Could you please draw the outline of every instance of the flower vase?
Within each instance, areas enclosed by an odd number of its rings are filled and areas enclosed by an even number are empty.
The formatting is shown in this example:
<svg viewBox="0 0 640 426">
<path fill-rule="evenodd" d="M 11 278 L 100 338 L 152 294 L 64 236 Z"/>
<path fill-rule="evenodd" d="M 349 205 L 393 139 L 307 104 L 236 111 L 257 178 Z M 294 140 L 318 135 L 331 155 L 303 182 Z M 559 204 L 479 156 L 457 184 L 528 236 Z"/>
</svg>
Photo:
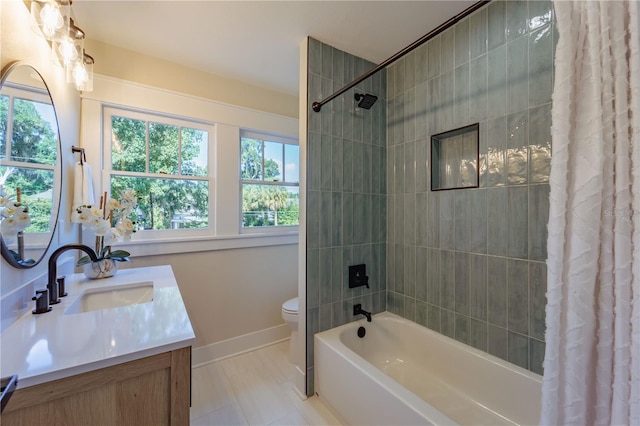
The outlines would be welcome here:
<svg viewBox="0 0 640 426">
<path fill-rule="evenodd" d="M 116 274 L 118 269 L 117 262 L 112 259 L 102 259 L 96 262 L 91 262 L 84 265 L 84 274 L 87 278 L 92 279 L 97 279 L 111 277 Z"/>
</svg>

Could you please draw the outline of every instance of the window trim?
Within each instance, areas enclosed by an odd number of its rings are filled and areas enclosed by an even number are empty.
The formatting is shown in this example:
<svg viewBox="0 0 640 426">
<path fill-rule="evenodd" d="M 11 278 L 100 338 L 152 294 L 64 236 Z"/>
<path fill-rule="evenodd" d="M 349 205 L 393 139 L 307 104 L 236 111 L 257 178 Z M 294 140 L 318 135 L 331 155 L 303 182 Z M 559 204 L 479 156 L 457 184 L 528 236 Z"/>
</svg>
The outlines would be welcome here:
<svg viewBox="0 0 640 426">
<path fill-rule="evenodd" d="M 141 238 L 135 237 L 130 241 L 116 244 L 124 248 L 135 256 L 163 255 L 216 250 L 237 249 L 255 247 L 264 247 L 281 245 L 298 244 L 299 233 L 297 229 L 286 232 L 272 233 L 264 232 L 226 235 L 161 238 Z"/>
</svg>

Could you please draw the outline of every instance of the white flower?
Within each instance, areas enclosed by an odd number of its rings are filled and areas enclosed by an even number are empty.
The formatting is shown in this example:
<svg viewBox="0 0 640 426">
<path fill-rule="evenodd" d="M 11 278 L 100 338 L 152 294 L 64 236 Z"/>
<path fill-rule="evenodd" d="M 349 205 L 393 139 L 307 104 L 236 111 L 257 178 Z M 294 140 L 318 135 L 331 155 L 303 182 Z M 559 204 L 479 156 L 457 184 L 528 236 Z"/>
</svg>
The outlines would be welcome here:
<svg viewBox="0 0 640 426">
<path fill-rule="evenodd" d="M 111 231 L 111 227 L 108 221 L 99 217 L 95 217 L 91 223 L 90 227 L 94 232 L 96 236 L 102 236 L 106 235 Z"/>
<path fill-rule="evenodd" d="M 129 219 L 125 218 L 117 224 L 115 229 L 117 232 L 117 240 L 120 241 L 127 240 L 131 240 L 132 235 L 135 231 L 135 224 Z"/>
<path fill-rule="evenodd" d="M 107 207 L 108 211 L 118 210 L 122 209 L 122 205 L 121 204 L 118 200 L 111 198 L 110 198 L 108 202 L 108 206 Z"/>
<path fill-rule="evenodd" d="M 0 232 L 2 233 L 3 237 L 13 235 L 17 233 L 18 231 L 18 225 L 16 219 L 12 217 L 5 217 L 0 224 Z"/>
<path fill-rule="evenodd" d="M 18 232 L 22 231 L 28 227 L 31 223 L 31 219 L 29 215 L 25 210 L 26 210 L 23 206 L 15 215 L 15 220 L 17 227 Z"/>
<path fill-rule="evenodd" d="M 16 212 L 18 208 L 18 207 L 17 203 L 13 202 L 7 202 L 3 210 L 2 216 L 6 218 L 13 216 Z"/>
<path fill-rule="evenodd" d="M 122 241 L 124 237 L 124 233 L 123 230 L 116 226 L 115 228 L 111 228 L 109 236 L 111 240 L 118 241 Z"/>
<path fill-rule="evenodd" d="M 85 225 L 90 224 L 95 216 L 91 210 L 88 206 L 83 206 L 76 210 L 72 216 L 71 221 L 77 223 L 81 223 Z"/>
<path fill-rule="evenodd" d="M 102 218 L 103 216 L 103 211 L 100 209 L 96 207 L 89 207 L 90 209 L 89 211 L 91 215 L 96 216 L 94 217 Z"/>
<path fill-rule="evenodd" d="M 133 222 L 129 219 L 126 218 L 122 220 L 121 225 L 124 230 L 128 232 L 135 232 L 135 227 Z"/>
<path fill-rule="evenodd" d="M 0 208 L 1 232 L 3 236 L 7 241 L 12 240 L 13 235 L 26 229 L 31 223 L 31 219 L 28 213 L 27 207 L 17 202 L 9 200 L 12 197 L 7 197 L 5 192 L 1 192 Z"/>
<path fill-rule="evenodd" d="M 135 191 L 131 189 L 126 189 L 122 194 L 122 201 L 128 204 L 137 204 L 137 199 Z"/>
</svg>

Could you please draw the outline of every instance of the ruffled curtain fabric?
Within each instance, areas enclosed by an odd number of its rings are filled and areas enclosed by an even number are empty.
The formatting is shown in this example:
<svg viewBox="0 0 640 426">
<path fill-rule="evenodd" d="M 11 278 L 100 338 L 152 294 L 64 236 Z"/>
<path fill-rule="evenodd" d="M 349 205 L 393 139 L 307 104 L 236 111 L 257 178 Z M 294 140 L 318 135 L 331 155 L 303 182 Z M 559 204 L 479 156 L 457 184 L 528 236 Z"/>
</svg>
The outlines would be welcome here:
<svg viewBox="0 0 640 426">
<path fill-rule="evenodd" d="M 550 180 L 550 209 L 548 245 L 548 283 L 546 317 L 546 349 L 542 390 L 541 425 L 640 425 L 640 96 L 639 17 L 637 1 L 613 1 L 555 0 L 554 5 L 559 33 L 556 61 L 552 114 L 552 153 Z"/>
</svg>

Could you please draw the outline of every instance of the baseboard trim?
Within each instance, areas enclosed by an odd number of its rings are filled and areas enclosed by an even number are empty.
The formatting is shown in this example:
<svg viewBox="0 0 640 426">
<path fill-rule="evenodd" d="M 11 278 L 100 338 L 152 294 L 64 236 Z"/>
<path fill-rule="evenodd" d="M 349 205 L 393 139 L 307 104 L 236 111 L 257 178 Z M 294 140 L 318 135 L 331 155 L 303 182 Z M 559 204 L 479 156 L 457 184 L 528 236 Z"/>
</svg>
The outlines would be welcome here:
<svg viewBox="0 0 640 426">
<path fill-rule="evenodd" d="M 286 323 L 276 326 L 243 335 L 210 344 L 205 346 L 195 347 L 192 352 L 192 368 L 194 368 L 227 358 L 233 356 L 252 351 L 267 346 L 290 339 L 290 329 Z"/>
</svg>

